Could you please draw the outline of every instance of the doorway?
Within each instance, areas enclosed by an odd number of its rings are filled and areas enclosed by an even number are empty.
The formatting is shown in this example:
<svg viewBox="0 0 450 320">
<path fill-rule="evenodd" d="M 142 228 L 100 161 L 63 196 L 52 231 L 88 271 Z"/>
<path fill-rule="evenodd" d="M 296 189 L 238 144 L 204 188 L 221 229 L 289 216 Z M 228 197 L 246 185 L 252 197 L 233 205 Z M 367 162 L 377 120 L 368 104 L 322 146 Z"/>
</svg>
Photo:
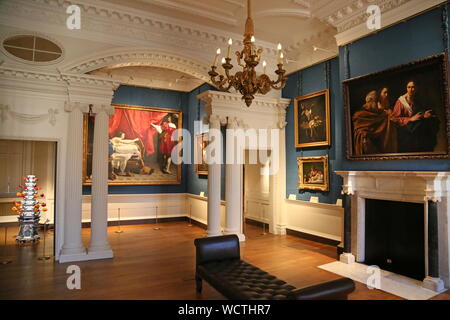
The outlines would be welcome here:
<svg viewBox="0 0 450 320">
<path fill-rule="evenodd" d="M 245 163 L 243 167 L 243 209 L 244 225 L 250 224 L 261 228 L 261 236 L 269 232 L 269 225 L 271 221 L 272 209 L 270 193 L 270 186 L 271 180 L 269 174 L 268 166 L 260 163 L 258 160 L 258 151 L 252 150 L 246 150 L 245 155 Z M 244 226 L 244 234 L 247 237 Z"/>
<path fill-rule="evenodd" d="M 49 256 L 54 257 L 55 239 L 54 233 L 55 227 L 55 207 L 57 143 L 53 141 L 13 140 L 0 139 L 0 261 L 13 261 L 20 258 L 21 250 L 34 250 L 38 256 Z M 12 210 L 13 202 L 23 200 L 16 194 L 22 189 L 18 186 L 24 183 L 23 177 L 31 174 L 38 177 L 37 186 L 41 188 L 38 192 L 39 199 L 46 204 L 46 211 L 40 210 L 39 231 L 40 240 L 35 243 L 25 243 L 20 245 L 15 241 L 19 231 L 18 213 Z"/>
</svg>

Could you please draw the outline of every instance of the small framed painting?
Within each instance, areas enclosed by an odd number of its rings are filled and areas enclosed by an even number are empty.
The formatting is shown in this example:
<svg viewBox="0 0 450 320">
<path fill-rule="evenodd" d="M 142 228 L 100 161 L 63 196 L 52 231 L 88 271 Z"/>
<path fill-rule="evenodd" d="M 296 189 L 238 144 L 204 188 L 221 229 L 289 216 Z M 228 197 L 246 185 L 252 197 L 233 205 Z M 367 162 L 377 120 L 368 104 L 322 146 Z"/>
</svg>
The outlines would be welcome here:
<svg viewBox="0 0 450 320">
<path fill-rule="evenodd" d="M 208 144 L 208 134 L 206 133 L 200 133 L 202 134 L 197 134 L 195 137 L 195 147 L 194 151 L 195 159 L 194 164 L 195 162 L 195 170 L 196 174 L 201 175 L 208 175 L 208 165 L 206 162 L 206 148 Z"/>
<path fill-rule="evenodd" d="M 331 142 L 330 135 L 330 113 L 329 90 L 328 89 L 296 98 L 295 97 L 294 104 L 295 134 L 295 147 L 298 148 L 314 147 L 319 146 L 329 146 Z"/>
<path fill-rule="evenodd" d="M 297 158 L 298 168 L 298 177 L 299 183 L 298 188 L 301 189 L 317 190 L 324 191 L 329 191 L 329 183 L 328 160 L 328 156 L 322 156 L 318 157 L 301 157 Z"/>
</svg>

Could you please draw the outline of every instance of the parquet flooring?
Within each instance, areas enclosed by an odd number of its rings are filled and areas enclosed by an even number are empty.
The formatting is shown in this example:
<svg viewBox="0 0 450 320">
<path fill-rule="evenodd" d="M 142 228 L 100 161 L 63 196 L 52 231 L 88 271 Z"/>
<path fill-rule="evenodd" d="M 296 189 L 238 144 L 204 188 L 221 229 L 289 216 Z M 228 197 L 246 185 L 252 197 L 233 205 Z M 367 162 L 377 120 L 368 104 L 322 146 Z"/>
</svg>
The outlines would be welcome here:
<svg viewBox="0 0 450 320">
<path fill-rule="evenodd" d="M 204 235 L 206 231 L 196 226 L 189 227 L 187 222 L 169 222 L 160 224 L 161 230 L 154 230 L 154 224 L 122 226 L 123 234 L 115 233 L 118 227 L 109 227 L 108 232 L 110 243 L 115 255 L 113 259 L 60 264 L 51 260 L 38 262 L 37 257 L 42 256 L 42 240 L 39 244 L 19 247 L 12 236 L 17 232 L 17 228 L 8 228 L 7 245 L 3 244 L 5 236 L 3 227 L 0 231 L 0 261 L 9 257 L 14 263 L 0 266 L 0 299 L 128 299 L 139 300 L 143 299 L 162 300 L 209 300 L 224 299 L 221 295 L 205 282 L 202 294 L 195 293 L 194 271 L 195 267 L 195 251 L 193 240 Z M 296 287 L 306 286 L 325 281 L 340 277 L 316 267 L 334 261 L 336 257 L 336 251 L 334 247 L 290 236 L 261 235 L 262 229 L 248 224 L 246 230 L 247 241 L 241 244 L 242 259 L 261 268 Z M 357 283 L 355 292 L 351 294 L 350 299 L 359 299 L 396 300 L 401 298 L 379 290 L 370 290 L 362 284 Z M 77 264 L 81 269 L 81 290 L 69 290 L 66 286 L 67 277 L 66 268 L 72 264 Z M 51 254 L 53 238 L 50 230 L 47 237 L 47 254 Z M 82 230 L 83 242 L 88 246 L 90 229 Z M 450 299 L 448 292 L 435 297 L 437 299 Z"/>
</svg>

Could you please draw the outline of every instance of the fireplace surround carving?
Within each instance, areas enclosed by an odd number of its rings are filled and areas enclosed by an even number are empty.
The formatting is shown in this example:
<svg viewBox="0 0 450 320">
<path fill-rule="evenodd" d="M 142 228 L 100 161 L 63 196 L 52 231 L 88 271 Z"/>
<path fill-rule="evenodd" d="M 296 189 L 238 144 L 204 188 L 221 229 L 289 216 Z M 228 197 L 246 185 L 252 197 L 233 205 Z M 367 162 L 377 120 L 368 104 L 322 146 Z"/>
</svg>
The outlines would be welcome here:
<svg viewBox="0 0 450 320">
<path fill-rule="evenodd" d="M 450 238 L 449 222 L 450 218 L 450 172 L 386 171 L 336 171 L 344 180 L 343 185 L 344 227 L 344 252 L 340 257 L 340 261 L 345 263 L 364 262 L 365 258 L 365 211 L 366 199 L 372 199 L 419 203 L 424 205 L 425 274 L 427 275 L 423 281 L 423 287 L 439 292 L 450 286 L 450 250 L 449 246 Z"/>
</svg>

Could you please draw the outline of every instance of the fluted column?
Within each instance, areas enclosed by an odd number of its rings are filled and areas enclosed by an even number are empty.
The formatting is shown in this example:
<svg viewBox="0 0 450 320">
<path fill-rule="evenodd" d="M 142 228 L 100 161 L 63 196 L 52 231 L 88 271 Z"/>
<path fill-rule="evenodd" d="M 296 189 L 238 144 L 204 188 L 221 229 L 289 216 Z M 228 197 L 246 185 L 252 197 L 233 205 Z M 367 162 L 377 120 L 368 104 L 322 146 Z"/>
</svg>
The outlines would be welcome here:
<svg viewBox="0 0 450 320">
<path fill-rule="evenodd" d="M 210 131 L 209 132 L 209 137 L 211 140 L 211 144 L 215 145 L 214 158 L 209 152 L 207 153 L 208 161 L 208 195 L 207 218 L 207 237 L 222 235 L 220 219 L 221 215 L 220 209 L 221 201 L 221 179 L 222 147 L 222 142 L 220 130 L 220 118 L 214 115 L 210 117 L 209 124 Z"/>
<path fill-rule="evenodd" d="M 69 113 L 69 120 L 67 138 L 66 163 L 65 186 L 65 200 L 64 223 L 64 242 L 60 253 L 59 262 L 79 261 L 87 259 L 86 254 L 86 250 L 83 245 L 81 239 L 82 200 L 82 174 L 83 152 L 83 111 L 87 111 L 88 106 L 77 103 L 66 103 L 65 107 L 65 111 Z"/>
<path fill-rule="evenodd" d="M 107 230 L 108 206 L 108 136 L 109 116 L 114 113 L 114 108 L 108 105 L 95 106 L 94 112 L 96 113 L 94 131 L 92 170 L 92 190 L 91 213 L 91 239 L 88 251 L 89 259 L 96 259 L 113 258 L 113 253 L 109 245 Z"/>
<path fill-rule="evenodd" d="M 226 150 L 227 159 L 226 166 L 225 194 L 226 204 L 226 217 L 225 234 L 235 234 L 239 237 L 240 241 L 245 241 L 245 237 L 242 231 L 242 213 L 241 200 L 243 188 L 241 177 L 241 166 L 243 165 L 237 162 L 240 157 L 236 154 L 241 152 L 235 138 L 235 130 L 238 129 L 238 124 L 236 119 L 232 119 L 228 121 L 227 129 Z"/>
</svg>

